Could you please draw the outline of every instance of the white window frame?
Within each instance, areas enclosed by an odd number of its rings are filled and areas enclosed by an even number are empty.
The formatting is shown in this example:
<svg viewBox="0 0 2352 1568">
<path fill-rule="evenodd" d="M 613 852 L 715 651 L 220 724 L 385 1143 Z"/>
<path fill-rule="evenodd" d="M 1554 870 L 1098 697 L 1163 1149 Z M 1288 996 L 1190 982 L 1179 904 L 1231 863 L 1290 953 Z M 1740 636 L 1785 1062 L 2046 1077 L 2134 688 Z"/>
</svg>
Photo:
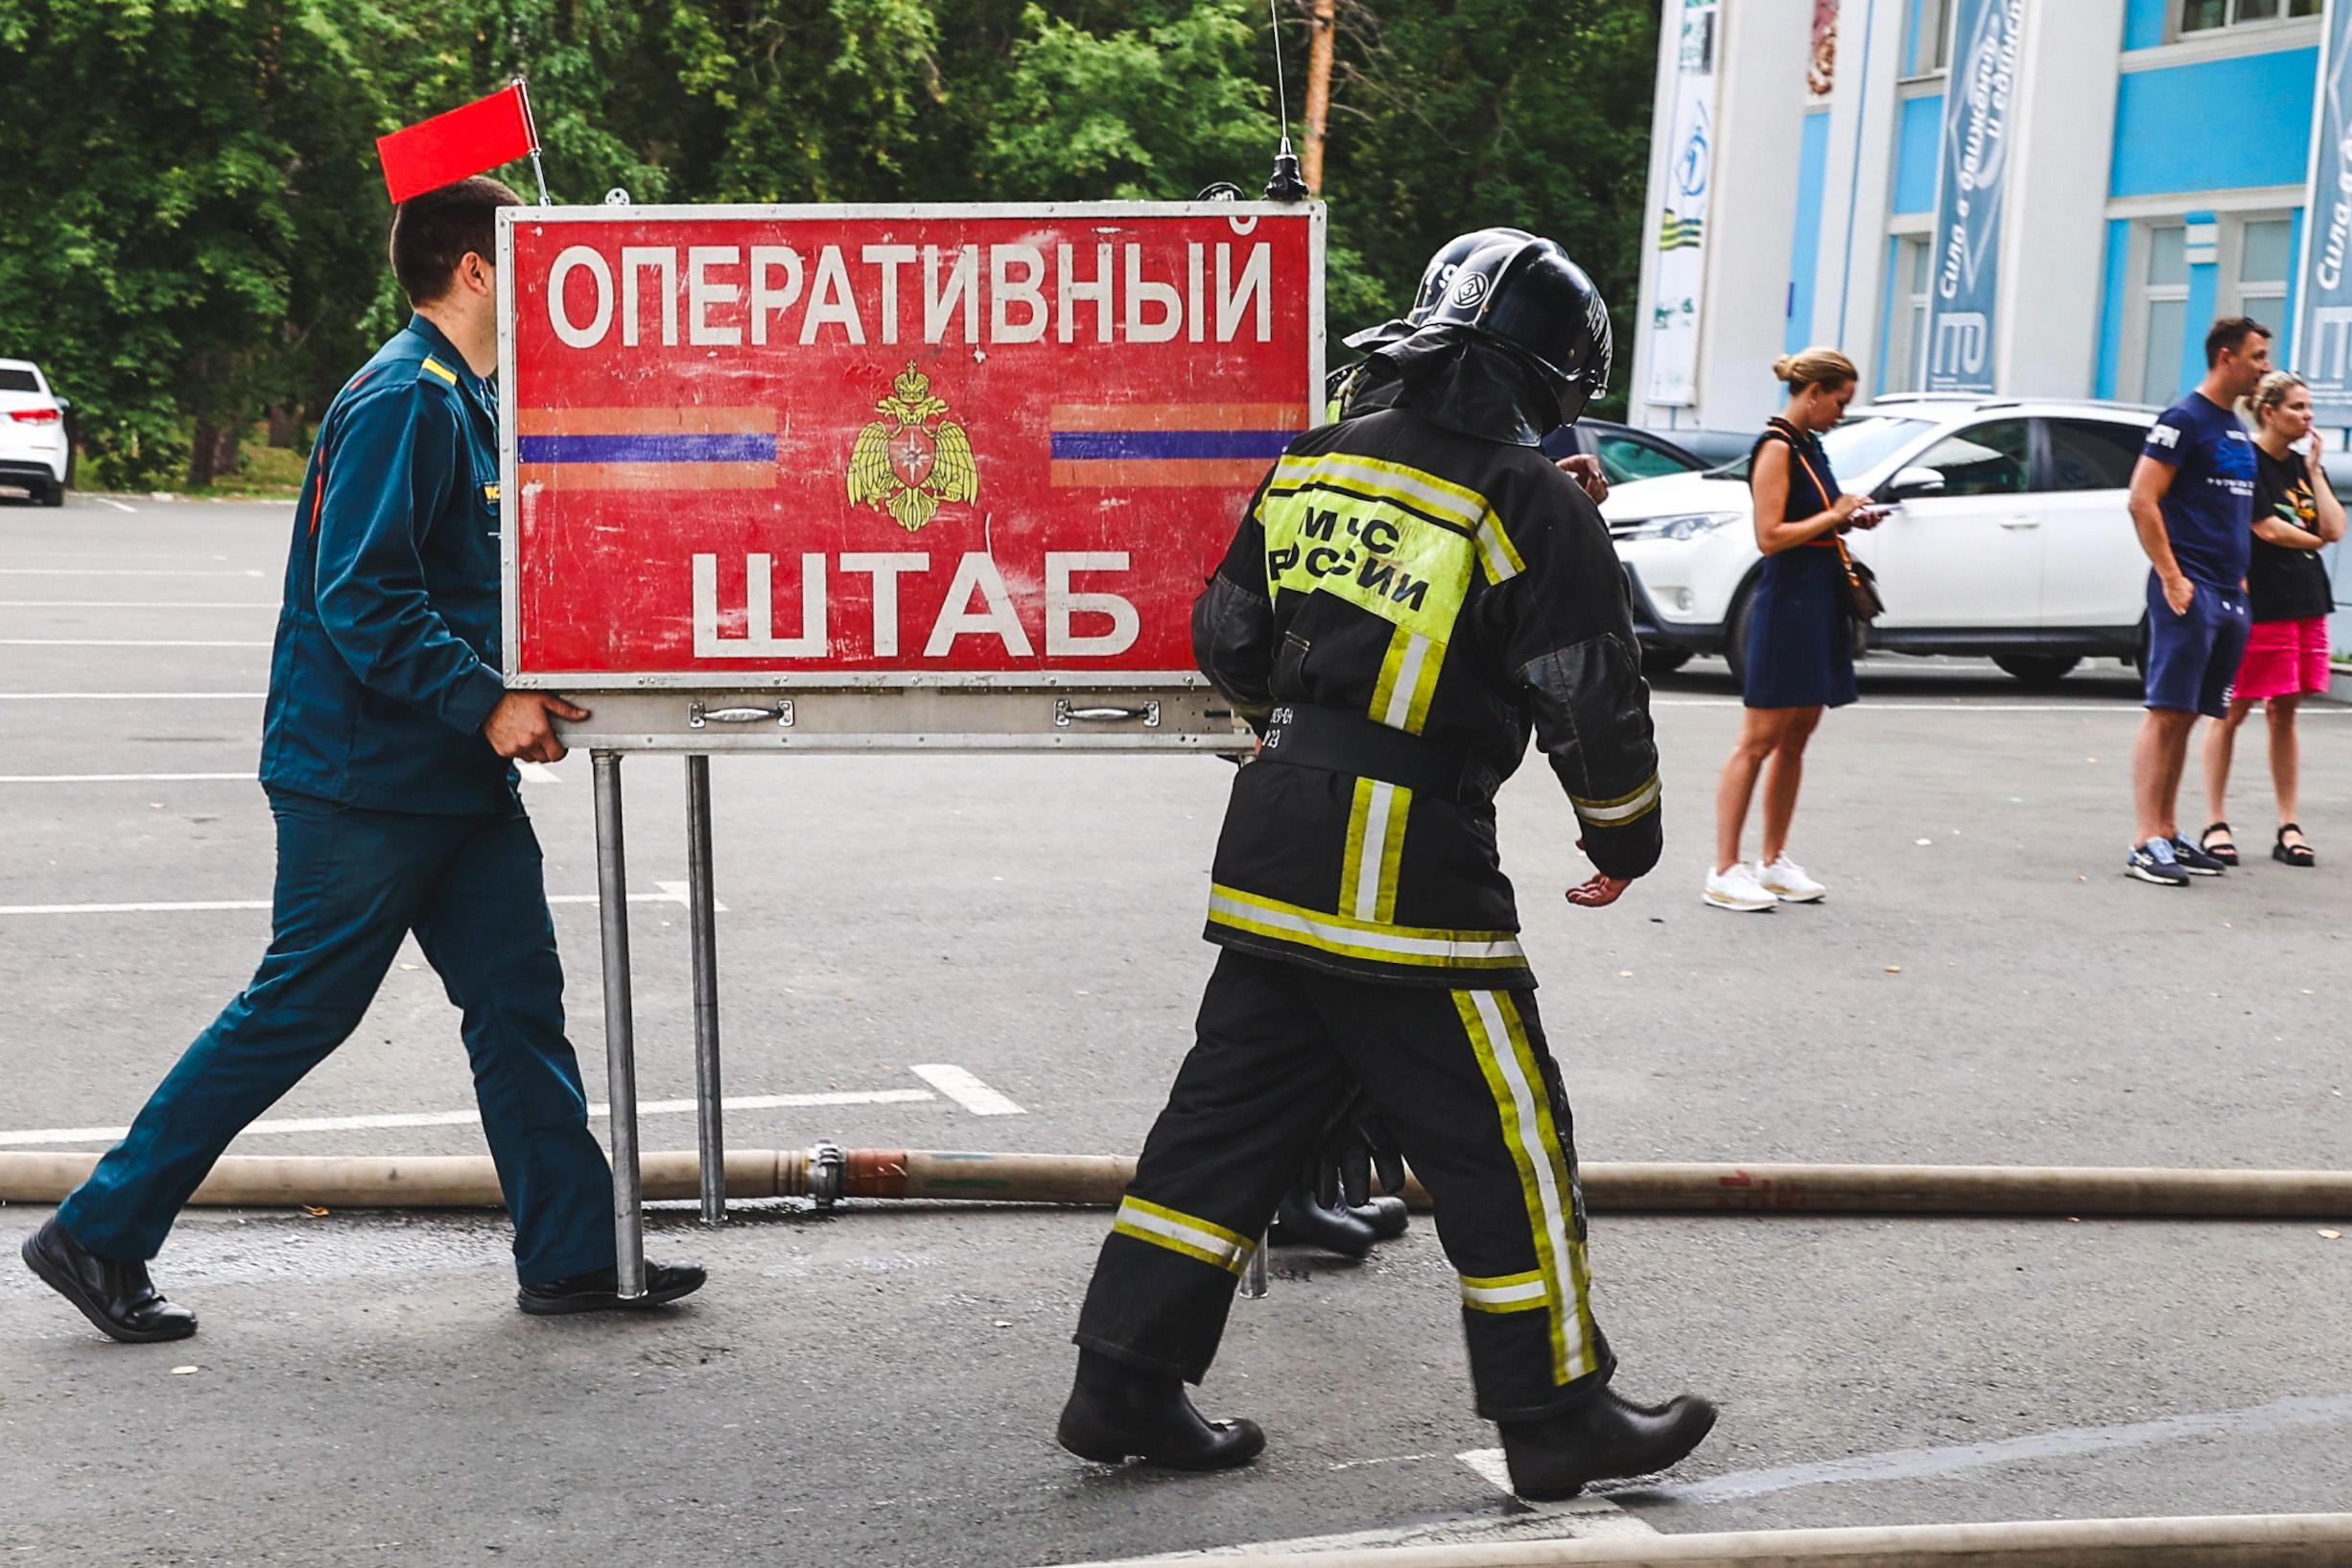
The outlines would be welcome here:
<svg viewBox="0 0 2352 1568">
<path fill-rule="evenodd" d="M 1883 392 L 1925 391 L 1930 293 L 1910 289 L 1911 266 L 1917 257 L 1931 257 L 1937 235 L 1931 226 L 1915 232 L 1896 232 L 1895 263 L 1888 281 L 1891 302 L 1887 354 L 1888 384 Z"/>
<path fill-rule="evenodd" d="M 1927 23 L 1930 9 L 1940 13 L 1931 30 L 1911 38 L 1904 58 L 1913 63 L 1907 81 L 1940 78 L 1947 75 L 1955 22 L 1956 0 L 1919 0 L 1919 10 L 1913 14 L 1915 22 Z M 2175 1 L 2175 14 L 2176 19 L 2178 0 Z"/>
<path fill-rule="evenodd" d="M 2287 330 L 2283 319 L 2296 259 L 2292 242 L 2293 211 L 2254 211 L 2219 214 L 2217 316 L 2250 316 L 2270 326 L 2275 334 Z M 2256 292 L 2249 295 L 2243 274 L 2246 229 L 2250 223 L 2287 222 L 2291 240 L 2287 260 L 2287 275 L 2275 281 L 2265 281 L 2255 286 Z"/>
<path fill-rule="evenodd" d="M 2182 25 L 2187 9 L 2193 0 L 2171 0 L 2166 18 L 2166 38 L 2169 43 L 2199 40 L 2269 29 L 2314 26 L 2320 20 L 2319 16 L 2291 16 L 2283 14 L 2289 8 L 2290 0 L 2278 0 L 2279 16 L 2242 20 L 2236 14 L 2245 0 L 2225 0 L 2228 19 L 2215 26 L 2186 31 Z"/>
<path fill-rule="evenodd" d="M 2179 215 L 2135 220 L 2130 225 L 2127 260 L 2127 298 L 2123 323 L 2124 340 L 2119 346 L 2116 396 L 2126 402 L 2139 402 L 2144 386 L 2148 363 L 2150 306 L 2159 302 L 2177 302 L 2185 306 L 2191 292 L 2186 276 L 2180 284 L 2151 285 L 2146 279 L 2154 232 L 2160 229 L 2186 229 L 2185 220 Z M 2192 324 L 2183 320 L 2184 341 Z"/>
</svg>

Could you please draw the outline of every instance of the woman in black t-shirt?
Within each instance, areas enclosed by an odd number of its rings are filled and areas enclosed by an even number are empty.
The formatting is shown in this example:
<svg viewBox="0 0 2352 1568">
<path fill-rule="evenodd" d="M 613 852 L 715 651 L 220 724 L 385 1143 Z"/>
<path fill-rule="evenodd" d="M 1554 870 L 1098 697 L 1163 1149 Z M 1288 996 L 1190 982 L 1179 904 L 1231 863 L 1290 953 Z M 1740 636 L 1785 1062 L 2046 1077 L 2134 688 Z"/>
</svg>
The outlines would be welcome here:
<svg viewBox="0 0 2352 1568">
<path fill-rule="evenodd" d="M 2310 867 L 2316 859 L 2296 822 L 2299 751 L 2293 717 L 2303 696 L 2329 689 L 2328 617 L 2333 608 L 2332 587 L 2318 550 L 2345 536 L 2346 514 L 2321 472 L 2322 438 L 2313 425 L 2313 402 L 2303 379 L 2283 370 L 2264 377 L 2251 400 L 2257 465 L 2252 522 L 2254 536 L 2247 580 L 2253 625 L 2225 717 L 2210 727 L 2205 744 L 2204 769 L 2212 824 L 2202 836 L 2203 847 L 2229 865 L 2239 863 L 2223 803 L 2236 733 L 2256 701 L 2265 705 L 2280 826 L 2271 855 L 2290 866 Z M 2308 453 L 2297 453 L 2293 444 L 2309 435 Z"/>
</svg>

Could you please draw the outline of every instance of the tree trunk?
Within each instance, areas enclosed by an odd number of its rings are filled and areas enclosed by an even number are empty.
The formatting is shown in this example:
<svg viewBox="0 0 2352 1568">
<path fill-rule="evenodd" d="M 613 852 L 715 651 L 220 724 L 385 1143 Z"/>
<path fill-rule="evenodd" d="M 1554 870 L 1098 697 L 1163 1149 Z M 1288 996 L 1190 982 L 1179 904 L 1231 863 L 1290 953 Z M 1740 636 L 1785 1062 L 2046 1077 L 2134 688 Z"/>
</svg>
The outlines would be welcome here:
<svg viewBox="0 0 2352 1568">
<path fill-rule="evenodd" d="M 194 428 L 189 474 L 190 487 L 202 487 L 224 476 L 235 474 L 238 464 L 242 430 L 235 422 L 220 426 L 207 417 L 199 417 Z"/>
<path fill-rule="evenodd" d="M 301 419 L 300 407 L 289 400 L 270 405 L 268 410 L 268 445 L 275 449 L 292 450 L 297 447 Z"/>
</svg>

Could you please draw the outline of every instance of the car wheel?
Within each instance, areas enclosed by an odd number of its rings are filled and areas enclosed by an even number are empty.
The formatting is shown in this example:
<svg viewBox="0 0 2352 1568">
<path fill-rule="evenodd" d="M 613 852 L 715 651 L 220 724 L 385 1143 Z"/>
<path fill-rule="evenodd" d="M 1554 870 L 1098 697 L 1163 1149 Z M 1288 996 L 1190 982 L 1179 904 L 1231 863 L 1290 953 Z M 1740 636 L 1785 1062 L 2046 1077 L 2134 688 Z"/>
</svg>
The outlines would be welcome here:
<svg viewBox="0 0 2352 1568">
<path fill-rule="evenodd" d="M 1997 655 L 1993 661 L 1998 668 L 2031 686 L 2049 686 L 2059 682 L 2081 663 L 2080 657 L 2048 655 Z"/>
<path fill-rule="evenodd" d="M 1643 676 L 1651 676 L 1670 673 L 1683 667 L 1694 656 L 1690 651 L 1671 648 L 1643 649 L 1640 662 Z"/>
<path fill-rule="evenodd" d="M 1752 605 L 1755 590 L 1752 583 L 1739 594 L 1725 623 L 1725 641 L 1722 652 L 1728 663 L 1734 679 L 1744 693 L 1746 655 Z"/>
<path fill-rule="evenodd" d="M 61 481 L 35 486 L 35 495 L 38 505 L 49 507 L 62 507 L 65 496 L 65 484 Z"/>
</svg>

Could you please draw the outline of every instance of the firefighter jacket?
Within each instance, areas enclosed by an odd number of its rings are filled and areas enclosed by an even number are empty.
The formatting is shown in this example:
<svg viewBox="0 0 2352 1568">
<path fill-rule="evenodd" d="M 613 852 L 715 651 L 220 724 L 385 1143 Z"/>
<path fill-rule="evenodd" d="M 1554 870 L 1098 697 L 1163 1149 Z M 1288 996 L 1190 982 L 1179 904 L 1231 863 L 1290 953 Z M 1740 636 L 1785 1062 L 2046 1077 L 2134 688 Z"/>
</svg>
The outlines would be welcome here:
<svg viewBox="0 0 2352 1568">
<path fill-rule="evenodd" d="M 1511 885 L 1499 865 L 1492 790 L 1517 767 L 1532 734 L 1566 790 L 1590 861 L 1612 877 L 1642 876 L 1661 851 L 1658 760 L 1622 573 L 1593 503 L 1537 449 L 1462 434 L 1393 405 L 1297 437 L 1257 491 L 1236 537 L 1192 612 L 1196 660 L 1258 732 L 1277 740 L 1302 710 L 1337 711 L 1341 729 L 1366 721 L 1420 738 L 1430 757 L 1462 761 L 1459 788 L 1414 787 L 1366 773 L 1259 761 L 1239 769 L 1215 855 L 1207 938 L 1218 944 L 1375 981 L 1442 987 L 1532 988 Z"/>
</svg>

